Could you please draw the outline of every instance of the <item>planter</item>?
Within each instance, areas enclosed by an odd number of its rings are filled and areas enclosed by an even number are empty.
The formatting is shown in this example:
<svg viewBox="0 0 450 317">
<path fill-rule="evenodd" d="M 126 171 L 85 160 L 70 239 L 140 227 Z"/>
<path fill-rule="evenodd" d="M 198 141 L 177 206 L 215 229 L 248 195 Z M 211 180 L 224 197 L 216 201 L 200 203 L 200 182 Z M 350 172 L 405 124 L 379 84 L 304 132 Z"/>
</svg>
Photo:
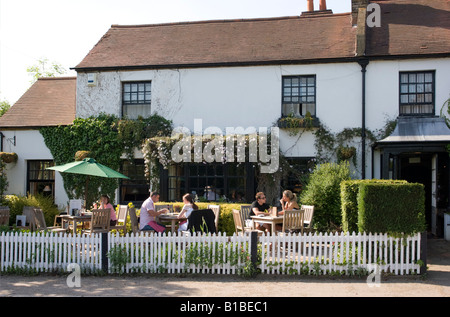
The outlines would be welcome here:
<svg viewBox="0 0 450 317">
<path fill-rule="evenodd" d="M 277 126 L 281 129 L 292 129 L 307 128 L 311 128 L 318 127 L 319 125 L 319 119 L 315 117 L 310 117 L 304 116 L 306 117 L 300 117 L 300 118 L 288 116 L 289 117 L 282 117 L 277 120 Z"/>
<path fill-rule="evenodd" d="M 16 153 L 0 152 L 0 159 L 5 163 L 13 163 L 17 162 L 18 156 Z"/>
</svg>

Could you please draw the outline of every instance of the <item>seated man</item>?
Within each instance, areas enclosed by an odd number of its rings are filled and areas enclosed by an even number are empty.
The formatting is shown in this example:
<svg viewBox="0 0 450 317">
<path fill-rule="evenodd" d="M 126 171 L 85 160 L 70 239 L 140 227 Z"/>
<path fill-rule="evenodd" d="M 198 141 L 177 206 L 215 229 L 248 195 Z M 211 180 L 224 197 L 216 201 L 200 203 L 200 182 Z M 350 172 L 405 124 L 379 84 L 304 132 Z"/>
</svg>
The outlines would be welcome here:
<svg viewBox="0 0 450 317">
<path fill-rule="evenodd" d="M 159 201 L 159 192 L 151 192 L 151 195 L 144 202 L 141 207 L 140 216 L 140 225 L 139 229 L 142 231 L 149 230 L 153 230 L 157 232 L 164 232 L 166 228 L 164 225 L 157 223 L 155 218 L 163 213 L 167 212 L 167 209 L 163 209 L 159 211 L 155 211 L 154 203 Z"/>
</svg>

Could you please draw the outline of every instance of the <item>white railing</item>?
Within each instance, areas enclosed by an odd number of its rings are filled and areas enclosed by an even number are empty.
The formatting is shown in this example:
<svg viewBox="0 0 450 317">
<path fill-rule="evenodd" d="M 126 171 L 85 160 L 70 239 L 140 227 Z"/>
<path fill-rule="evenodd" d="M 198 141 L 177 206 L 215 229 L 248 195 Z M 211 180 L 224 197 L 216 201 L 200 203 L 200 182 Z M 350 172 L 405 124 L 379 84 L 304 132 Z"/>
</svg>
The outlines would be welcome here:
<svg viewBox="0 0 450 317">
<path fill-rule="evenodd" d="M 111 233 L 100 235 L 78 235 L 43 233 L 1 233 L 0 238 L 0 272 L 17 269 L 30 269 L 39 272 L 66 271 L 69 264 L 76 263 L 85 271 L 103 270 L 108 273 L 194 273 L 217 274 L 248 274 L 257 271 L 263 274 L 300 274 L 319 275 L 332 274 L 345 275 L 362 274 L 375 269 L 399 275 L 408 274 L 419 274 L 421 265 L 426 259 L 421 258 L 421 234 L 403 238 L 396 238 L 383 234 L 294 234 L 253 236 L 253 241 L 249 233 L 244 236 L 208 235 L 196 235 L 192 236 L 148 233 L 130 234 L 123 236 Z M 256 247 L 251 248 L 252 240 Z"/>
</svg>

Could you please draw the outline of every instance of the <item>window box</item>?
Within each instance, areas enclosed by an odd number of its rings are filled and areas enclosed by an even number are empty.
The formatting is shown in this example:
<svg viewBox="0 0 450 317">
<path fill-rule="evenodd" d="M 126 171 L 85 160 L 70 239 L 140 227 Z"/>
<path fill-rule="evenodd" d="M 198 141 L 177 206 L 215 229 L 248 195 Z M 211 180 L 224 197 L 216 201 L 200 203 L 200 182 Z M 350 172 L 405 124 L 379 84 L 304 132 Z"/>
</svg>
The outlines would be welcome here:
<svg viewBox="0 0 450 317">
<path fill-rule="evenodd" d="M 306 128 L 304 129 L 319 127 L 319 119 L 315 117 L 314 117 L 307 113 L 304 117 L 296 117 L 292 115 L 282 117 L 277 120 L 277 126 L 282 129 L 293 129 Z"/>
</svg>

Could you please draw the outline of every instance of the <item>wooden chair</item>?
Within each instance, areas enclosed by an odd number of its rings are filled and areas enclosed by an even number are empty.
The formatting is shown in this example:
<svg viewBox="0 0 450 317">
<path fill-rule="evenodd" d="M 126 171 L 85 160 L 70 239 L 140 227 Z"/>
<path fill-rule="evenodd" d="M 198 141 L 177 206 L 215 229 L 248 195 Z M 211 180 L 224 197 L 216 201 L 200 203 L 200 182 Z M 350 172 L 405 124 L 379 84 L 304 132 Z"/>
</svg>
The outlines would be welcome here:
<svg viewBox="0 0 450 317">
<path fill-rule="evenodd" d="M 120 205 L 119 208 L 117 217 L 117 221 L 116 225 L 112 226 L 110 226 L 110 230 L 123 230 L 123 233 L 126 234 L 126 227 L 128 212 L 128 205 Z"/>
<path fill-rule="evenodd" d="M 233 209 L 232 211 L 233 215 L 233 218 L 235 226 L 235 231 L 238 236 L 241 232 L 243 236 L 245 232 L 250 231 L 251 231 L 251 229 L 250 227 L 246 227 L 243 225 L 242 218 L 242 214 L 240 210 Z"/>
<path fill-rule="evenodd" d="M 9 207 L 6 206 L 2 206 L 0 210 L 0 226 L 7 226 L 9 225 L 10 211 Z"/>
<path fill-rule="evenodd" d="M 138 219 L 136 213 L 135 208 L 130 208 L 128 211 L 130 216 L 131 228 L 133 232 L 135 234 L 139 232 L 139 226 Z"/>
<path fill-rule="evenodd" d="M 251 205 L 242 205 L 240 206 L 241 222 L 244 226 L 244 227 L 248 228 L 248 230 L 252 229 L 253 227 L 254 226 L 250 227 L 247 225 L 246 224 L 246 220 L 250 219 Z"/>
<path fill-rule="evenodd" d="M 282 233 L 289 232 L 301 231 L 302 234 L 303 232 L 304 218 L 304 211 L 302 210 L 286 210 L 285 212 L 284 210 L 283 220 Z"/>
<path fill-rule="evenodd" d="M 215 216 L 215 220 L 216 232 L 220 232 L 218 230 L 219 217 L 220 211 L 220 205 L 209 205 L 208 204 L 207 209 L 210 209 L 214 212 Z"/>
<path fill-rule="evenodd" d="M 21 226 L 20 228 L 26 228 L 31 230 L 32 231 L 36 230 L 36 224 L 35 220 L 34 209 L 37 207 L 29 206 L 24 206 L 22 211 L 22 215 L 26 216 L 26 223 Z"/>
<path fill-rule="evenodd" d="M 85 233 L 89 234 L 96 233 L 104 233 L 109 231 L 110 225 L 110 216 L 111 210 L 109 209 L 97 209 L 92 211 L 92 216 L 90 224 L 90 228 L 85 231 Z"/>
<path fill-rule="evenodd" d="M 314 210 L 314 206 L 310 205 L 301 205 L 301 210 L 305 211 L 304 212 L 304 230 L 308 231 L 306 232 L 311 232 L 313 219 Z"/>
<path fill-rule="evenodd" d="M 62 227 L 47 227 L 42 209 L 38 208 L 34 208 L 33 210 L 34 214 L 34 221 L 36 225 L 36 229 L 39 231 L 48 231 L 62 233 L 62 232 L 66 232 L 66 229 Z"/>
</svg>

